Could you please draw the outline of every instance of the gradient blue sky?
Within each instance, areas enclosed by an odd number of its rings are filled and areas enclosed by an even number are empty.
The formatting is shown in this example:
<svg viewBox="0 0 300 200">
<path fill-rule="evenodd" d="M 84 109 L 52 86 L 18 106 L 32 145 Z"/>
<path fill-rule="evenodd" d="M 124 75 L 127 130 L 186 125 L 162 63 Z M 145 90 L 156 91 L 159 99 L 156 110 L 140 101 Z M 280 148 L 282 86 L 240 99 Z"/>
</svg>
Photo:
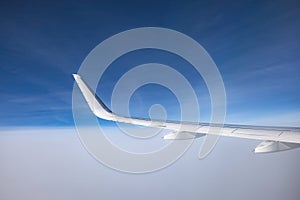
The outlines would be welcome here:
<svg viewBox="0 0 300 200">
<path fill-rule="evenodd" d="M 0 126 L 73 126 L 71 96 L 73 84 L 72 73 L 77 72 L 83 60 L 92 49 L 103 40 L 115 34 L 128 29 L 147 26 L 155 26 L 169 28 L 182 32 L 198 41 L 208 52 L 216 63 L 223 77 L 226 89 L 228 103 L 227 122 L 234 123 L 271 124 L 288 125 L 299 125 L 300 107 L 300 67 L 300 18 L 299 3 L 295 1 L 231 1 L 223 2 L 211 1 L 207 2 L 189 1 L 151 1 L 147 2 L 135 1 L 130 2 L 62 1 L 56 3 L 51 1 L 8 1 L 0 3 L 0 38 L 1 100 Z M 187 76 L 193 85 L 202 85 L 201 77 L 193 76 L 193 72 L 188 64 L 174 55 L 163 52 L 149 50 L 136 52 L 116 60 L 106 77 L 107 81 L 116 78 L 135 65 L 150 62 L 156 62 L 168 64 Z M 151 104 L 157 102 L 157 96 L 166 94 L 165 98 L 174 103 L 174 96 L 168 95 L 166 91 L 153 86 L 137 92 L 132 99 L 133 109 L 132 114 L 143 116 L 147 114 L 147 110 Z M 99 92 L 102 99 L 109 104 L 112 86 Z M 208 94 L 203 86 L 198 95 L 201 104 L 201 96 L 206 102 Z M 204 122 L 208 120 L 209 108 L 203 103 Z M 177 118 L 175 114 L 168 118 Z M 164 102 L 158 102 L 166 106 Z"/>
</svg>

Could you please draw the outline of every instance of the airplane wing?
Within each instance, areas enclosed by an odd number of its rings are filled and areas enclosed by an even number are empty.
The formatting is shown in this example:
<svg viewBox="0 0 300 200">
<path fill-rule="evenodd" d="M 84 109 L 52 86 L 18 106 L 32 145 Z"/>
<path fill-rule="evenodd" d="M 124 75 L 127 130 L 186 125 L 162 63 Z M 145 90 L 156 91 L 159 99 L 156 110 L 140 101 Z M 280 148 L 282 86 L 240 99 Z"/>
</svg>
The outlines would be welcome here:
<svg viewBox="0 0 300 200">
<path fill-rule="evenodd" d="M 293 149 L 299 147 L 300 147 L 300 128 L 291 128 L 287 127 L 283 128 L 275 127 L 250 126 L 242 125 L 229 125 L 207 124 L 200 124 L 184 122 L 151 120 L 140 118 L 133 118 L 121 116 L 114 113 L 109 109 L 105 105 L 95 93 L 84 81 L 78 74 L 72 74 L 79 88 L 93 113 L 98 117 L 102 119 L 107 120 L 126 123 L 144 126 L 162 128 L 172 130 L 162 138 L 168 140 L 193 139 L 199 137 L 209 134 L 242 138 L 250 139 L 263 140 L 254 150 L 255 153 L 261 153 L 274 152 Z"/>
</svg>

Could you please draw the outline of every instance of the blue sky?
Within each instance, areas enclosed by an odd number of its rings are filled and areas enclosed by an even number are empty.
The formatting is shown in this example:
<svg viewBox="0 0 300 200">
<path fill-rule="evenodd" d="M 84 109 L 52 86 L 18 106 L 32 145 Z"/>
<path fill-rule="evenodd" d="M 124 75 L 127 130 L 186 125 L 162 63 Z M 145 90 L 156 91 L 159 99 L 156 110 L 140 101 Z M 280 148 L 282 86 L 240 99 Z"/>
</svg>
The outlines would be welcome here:
<svg viewBox="0 0 300 200">
<path fill-rule="evenodd" d="M 92 49 L 102 41 L 115 34 L 133 28 L 151 26 L 170 28 L 184 33 L 196 40 L 207 50 L 217 65 L 223 77 L 227 94 L 227 122 L 232 123 L 273 124 L 286 125 L 299 125 L 300 107 L 300 83 L 300 53 L 300 19 L 299 4 L 295 1 L 245 1 L 241 3 L 233 1 L 223 2 L 212 1 L 208 2 L 186 1 L 117 2 L 108 1 L 98 2 L 91 1 L 31 2 L 11 1 L 1 2 L 0 11 L 0 38 L 1 100 L 0 126 L 73 126 L 71 103 L 71 97 L 73 84 L 72 73 L 77 72 L 83 60 Z M 149 50 L 132 53 L 122 57 L 113 63 L 105 79 L 112 80 L 136 65 L 151 62 L 157 62 L 170 65 L 188 77 L 193 86 L 201 88 L 197 94 L 199 99 L 203 98 L 202 112 L 205 120 L 209 119 L 209 105 L 208 94 L 200 77 L 196 76 L 186 62 L 171 54 L 163 52 Z M 132 111 L 133 115 L 145 116 L 150 105 L 156 102 L 159 95 L 165 95 L 165 101 L 157 102 L 163 104 L 168 111 L 168 102 L 176 104 L 176 100 L 165 89 L 152 86 L 138 91 L 132 99 Z M 99 92 L 101 97 L 105 102 L 109 104 L 111 87 Z M 168 117 L 176 119 L 179 114 L 175 112 Z M 122 70 L 119 66 L 125 66 Z"/>
</svg>

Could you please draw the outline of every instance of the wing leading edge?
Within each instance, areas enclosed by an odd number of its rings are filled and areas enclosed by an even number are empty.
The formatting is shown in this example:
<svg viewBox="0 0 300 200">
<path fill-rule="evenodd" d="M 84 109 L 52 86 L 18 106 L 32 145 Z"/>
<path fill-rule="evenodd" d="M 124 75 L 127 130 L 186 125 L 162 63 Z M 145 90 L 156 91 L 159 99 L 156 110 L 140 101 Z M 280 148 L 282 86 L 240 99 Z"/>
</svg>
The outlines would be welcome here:
<svg viewBox="0 0 300 200">
<path fill-rule="evenodd" d="M 287 128 L 269 127 L 255 126 L 233 125 L 226 125 L 222 126 L 214 124 L 199 124 L 184 122 L 174 122 L 154 120 L 138 118 L 133 118 L 121 116 L 114 113 L 105 106 L 105 105 L 95 93 L 84 81 L 78 74 L 72 74 L 80 90 L 93 113 L 98 117 L 102 119 L 107 120 L 151 127 L 162 128 L 171 130 L 172 132 L 164 136 L 164 139 L 193 139 L 208 134 L 217 135 L 221 132 L 221 136 L 226 136 L 250 139 L 262 140 L 264 141 L 255 148 L 254 152 L 259 153 L 274 152 L 292 149 L 300 147 L 300 128 L 293 128 L 285 127 Z"/>
</svg>

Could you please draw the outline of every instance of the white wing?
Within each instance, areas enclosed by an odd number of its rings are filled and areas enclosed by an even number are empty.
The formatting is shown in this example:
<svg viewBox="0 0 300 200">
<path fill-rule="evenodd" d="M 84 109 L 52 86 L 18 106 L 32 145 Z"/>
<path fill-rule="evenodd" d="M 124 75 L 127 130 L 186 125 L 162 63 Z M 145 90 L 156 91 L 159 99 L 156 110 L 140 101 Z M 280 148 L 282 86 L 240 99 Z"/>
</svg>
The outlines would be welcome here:
<svg viewBox="0 0 300 200">
<path fill-rule="evenodd" d="M 138 118 L 132 118 L 120 116 L 114 113 L 105 106 L 105 105 L 83 80 L 78 74 L 72 74 L 83 95 L 93 113 L 98 117 L 102 119 L 113 121 L 145 126 L 169 129 L 172 132 L 164 136 L 164 139 L 193 139 L 208 134 L 220 134 L 223 136 L 227 136 L 251 139 L 265 140 L 255 148 L 255 153 L 273 152 L 292 149 L 295 148 L 300 147 L 300 128 L 289 128 L 269 127 L 255 126 L 233 125 L 226 125 L 222 126 L 213 124 L 199 124 L 184 122 L 165 121 L 153 120 Z"/>
</svg>

